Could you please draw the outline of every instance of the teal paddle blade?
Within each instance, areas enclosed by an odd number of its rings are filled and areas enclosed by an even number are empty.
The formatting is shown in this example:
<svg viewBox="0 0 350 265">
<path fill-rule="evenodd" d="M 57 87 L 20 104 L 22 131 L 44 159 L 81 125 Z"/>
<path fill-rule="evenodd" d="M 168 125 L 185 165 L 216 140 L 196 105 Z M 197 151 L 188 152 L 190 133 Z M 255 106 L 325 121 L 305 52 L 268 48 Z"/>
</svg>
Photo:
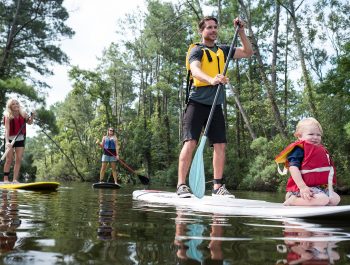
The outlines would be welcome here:
<svg viewBox="0 0 350 265">
<path fill-rule="evenodd" d="M 203 152 L 207 138 L 206 136 L 202 136 L 201 140 L 196 152 L 195 156 L 194 156 L 190 170 L 189 177 L 189 184 L 192 192 L 197 198 L 201 198 L 204 196 L 205 192 L 205 175 L 204 171 Z"/>
</svg>

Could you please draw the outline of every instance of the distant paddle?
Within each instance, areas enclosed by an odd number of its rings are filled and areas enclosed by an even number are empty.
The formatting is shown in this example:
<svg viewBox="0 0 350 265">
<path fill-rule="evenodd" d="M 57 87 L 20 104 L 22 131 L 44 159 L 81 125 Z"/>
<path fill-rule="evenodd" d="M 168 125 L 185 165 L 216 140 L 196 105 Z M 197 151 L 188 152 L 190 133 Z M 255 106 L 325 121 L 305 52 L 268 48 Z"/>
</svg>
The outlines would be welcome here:
<svg viewBox="0 0 350 265">
<path fill-rule="evenodd" d="M 217 89 L 212 105 L 204 132 L 203 136 L 201 138 L 200 143 L 194 156 L 190 170 L 189 177 L 189 184 L 193 194 L 198 198 L 202 198 L 205 193 L 205 178 L 203 156 L 203 152 L 207 138 L 207 136 L 209 129 L 213 116 L 215 110 L 218 97 L 224 85 L 220 84 Z M 238 37 L 239 25 L 237 25 L 236 29 L 229 51 L 225 64 L 224 69 L 222 74 L 226 76 L 227 69 L 234 50 L 234 46 Z"/>
<path fill-rule="evenodd" d="M 143 185 L 148 185 L 150 181 L 149 177 L 141 175 L 136 173 L 136 171 L 129 166 L 125 161 L 119 158 L 119 160 L 118 160 L 122 165 L 122 166 L 128 170 L 132 173 L 138 176 L 138 177 L 140 181 Z"/>
<path fill-rule="evenodd" d="M 145 176 L 139 174 L 133 169 L 123 160 L 119 158 L 117 159 L 120 163 L 120 164 L 130 172 L 138 176 L 138 177 L 140 181 L 143 185 L 148 185 L 150 181 L 149 177 Z M 112 156 L 116 157 L 117 156 L 108 150 L 109 149 L 104 148 L 102 144 L 98 144 L 99 146 Z"/>
</svg>

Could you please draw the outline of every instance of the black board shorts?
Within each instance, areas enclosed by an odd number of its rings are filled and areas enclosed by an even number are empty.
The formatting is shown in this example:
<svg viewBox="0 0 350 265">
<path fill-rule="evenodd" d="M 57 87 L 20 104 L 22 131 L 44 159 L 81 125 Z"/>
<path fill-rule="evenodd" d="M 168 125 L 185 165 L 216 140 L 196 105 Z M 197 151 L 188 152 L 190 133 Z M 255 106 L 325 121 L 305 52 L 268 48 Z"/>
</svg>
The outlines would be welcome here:
<svg viewBox="0 0 350 265">
<path fill-rule="evenodd" d="M 183 133 L 182 138 L 183 142 L 190 140 L 196 140 L 198 143 L 202 131 L 204 131 L 211 108 L 211 105 L 207 105 L 203 104 L 190 100 L 188 103 L 184 112 L 182 124 L 183 128 Z M 221 105 L 216 105 L 214 113 L 213 118 L 210 125 L 207 136 L 211 145 L 219 143 L 227 143 L 225 121 Z"/>
</svg>

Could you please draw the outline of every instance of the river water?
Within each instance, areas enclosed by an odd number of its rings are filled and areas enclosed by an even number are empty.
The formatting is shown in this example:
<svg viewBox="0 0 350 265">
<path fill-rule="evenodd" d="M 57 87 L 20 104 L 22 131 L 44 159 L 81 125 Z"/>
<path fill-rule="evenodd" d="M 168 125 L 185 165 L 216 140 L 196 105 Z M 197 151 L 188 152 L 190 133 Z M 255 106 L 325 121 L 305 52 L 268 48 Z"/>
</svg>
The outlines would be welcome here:
<svg viewBox="0 0 350 265">
<path fill-rule="evenodd" d="M 216 215 L 177 209 L 170 206 L 147 206 L 132 199 L 132 190 L 144 188 L 140 186 L 126 186 L 118 190 L 92 189 L 91 184 L 85 183 L 62 183 L 57 192 L 46 193 L 15 190 L 0 190 L 1 197 L 0 206 L 0 264 L 53 264 L 57 265 L 70 264 L 153 264 L 168 265 L 176 264 L 219 265 L 304 264 L 350 264 L 350 220 L 315 220 L 260 218 Z M 236 192 L 236 197 L 274 201 L 282 200 L 283 194 Z M 350 197 L 343 197 L 343 204 L 350 204 Z"/>
</svg>

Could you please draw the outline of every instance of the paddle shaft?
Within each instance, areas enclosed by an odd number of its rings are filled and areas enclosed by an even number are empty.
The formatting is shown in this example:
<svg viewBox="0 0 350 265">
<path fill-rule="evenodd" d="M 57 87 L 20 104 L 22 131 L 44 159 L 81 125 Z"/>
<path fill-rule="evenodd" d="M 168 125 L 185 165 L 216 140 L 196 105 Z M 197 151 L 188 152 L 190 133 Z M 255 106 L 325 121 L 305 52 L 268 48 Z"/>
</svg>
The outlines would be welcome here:
<svg viewBox="0 0 350 265">
<path fill-rule="evenodd" d="M 132 173 L 136 174 L 135 170 L 134 170 L 123 161 L 122 159 L 118 158 L 117 157 L 117 156 L 107 149 L 102 146 L 102 144 L 99 144 L 104 150 L 112 156 L 113 156 L 126 168 Z"/>
<path fill-rule="evenodd" d="M 204 134 L 206 136 L 207 136 L 209 129 L 213 116 L 215 110 L 218 97 L 224 85 L 223 84 L 219 84 L 219 85 L 216 92 L 212 105 L 207 122 L 205 127 Z M 237 40 L 239 28 L 241 26 L 238 24 L 233 38 L 232 41 L 229 51 L 226 62 L 225 63 L 224 69 L 222 74 L 225 76 L 230 62 L 230 60 L 233 54 L 234 46 Z"/>
<path fill-rule="evenodd" d="M 18 137 L 22 132 L 23 129 L 26 125 L 27 120 L 25 120 L 25 121 L 20 128 L 18 132 L 14 138 L 11 142 L 11 144 L 10 142 L 11 147 L 7 148 L 4 153 L 2 157 L 1 158 L 0 162 L 2 162 L 5 158 L 10 150 L 12 148 Z M 31 112 L 30 117 L 34 114 L 32 113 Z M 5 147 L 6 149 L 6 146 Z"/>
</svg>

